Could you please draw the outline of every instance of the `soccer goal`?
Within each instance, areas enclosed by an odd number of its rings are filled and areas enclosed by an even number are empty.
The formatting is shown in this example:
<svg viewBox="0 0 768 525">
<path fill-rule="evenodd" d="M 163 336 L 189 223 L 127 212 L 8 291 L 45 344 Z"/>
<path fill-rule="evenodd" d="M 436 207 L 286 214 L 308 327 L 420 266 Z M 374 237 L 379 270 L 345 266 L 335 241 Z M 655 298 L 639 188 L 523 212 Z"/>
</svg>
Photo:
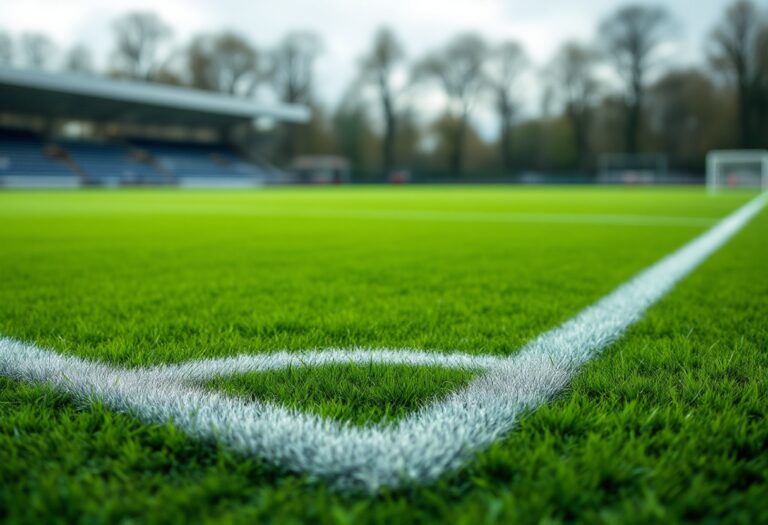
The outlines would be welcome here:
<svg viewBox="0 0 768 525">
<path fill-rule="evenodd" d="M 726 188 L 756 188 L 768 192 L 768 150 L 716 150 L 708 153 L 706 162 L 707 166 L 707 187 L 710 192 L 716 192 Z"/>
</svg>

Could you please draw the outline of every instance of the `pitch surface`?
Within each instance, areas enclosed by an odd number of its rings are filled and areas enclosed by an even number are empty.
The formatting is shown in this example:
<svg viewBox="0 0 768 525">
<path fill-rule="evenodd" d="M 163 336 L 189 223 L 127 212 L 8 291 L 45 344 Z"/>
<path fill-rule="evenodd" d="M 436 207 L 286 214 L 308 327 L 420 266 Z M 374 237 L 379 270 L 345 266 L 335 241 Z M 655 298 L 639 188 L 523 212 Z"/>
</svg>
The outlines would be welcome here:
<svg viewBox="0 0 768 525">
<path fill-rule="evenodd" d="M 254 352 L 352 346 L 401 347 L 505 355 L 574 314 L 641 269 L 691 239 L 751 197 L 747 194 L 710 198 L 691 190 L 417 188 L 296 190 L 237 193 L 120 192 L 0 194 L 0 243 L 0 333 L 69 353 L 127 367 Z M 159 519 L 263 519 L 532 521 L 540 518 L 598 520 L 710 517 L 755 518 L 766 511 L 758 496 L 764 488 L 766 430 L 758 425 L 766 410 L 766 221 L 765 212 L 648 314 L 626 337 L 588 367 L 556 402 L 525 417 L 519 430 L 459 472 L 434 485 L 368 499 L 343 497 L 314 482 L 188 439 L 169 426 L 150 427 L 104 409 L 83 409 L 44 388 L 2 380 L 0 461 L 3 484 L 1 506 L 9 519 L 112 519 L 153 516 Z M 334 387 L 303 400 L 318 410 L 362 420 L 379 415 L 369 404 L 343 400 L 344 388 Z M 390 380 L 373 375 L 364 389 L 377 404 L 402 404 Z M 443 395 L 446 389 L 413 375 L 420 397 Z M 316 370 L 315 384 L 338 382 L 339 371 Z M 274 394 L 295 404 L 295 389 Z M 348 380 L 359 382 L 360 370 L 351 370 Z M 352 412 L 332 406 L 361 405 Z"/>
</svg>

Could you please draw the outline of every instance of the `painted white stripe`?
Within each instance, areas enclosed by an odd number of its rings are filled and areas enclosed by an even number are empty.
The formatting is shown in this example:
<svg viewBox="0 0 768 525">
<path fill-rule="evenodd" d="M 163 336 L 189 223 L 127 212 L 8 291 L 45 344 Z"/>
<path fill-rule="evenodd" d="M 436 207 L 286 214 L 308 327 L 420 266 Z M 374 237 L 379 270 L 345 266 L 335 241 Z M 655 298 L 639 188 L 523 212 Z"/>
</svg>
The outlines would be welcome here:
<svg viewBox="0 0 768 525">
<path fill-rule="evenodd" d="M 369 363 L 467 369 L 489 369 L 501 363 L 506 358 L 489 355 L 473 355 L 458 353 L 429 352 L 406 349 L 358 349 L 329 349 L 318 351 L 290 352 L 280 352 L 244 355 L 217 359 L 208 359 L 178 364 L 157 366 L 151 370 L 169 379 L 181 379 L 192 381 L 202 381 L 213 378 L 241 373 L 260 372 L 290 368 L 311 367 L 335 364 L 365 364 Z"/>
<path fill-rule="evenodd" d="M 129 370 L 64 355 L 6 338 L 0 338 L 0 374 L 24 381 L 44 382 L 83 401 L 99 400 L 116 410 L 127 410 L 147 422 L 171 421 L 191 436 L 222 443 L 240 453 L 258 455 L 287 470 L 306 473 L 327 480 L 338 489 L 376 491 L 379 487 L 428 482 L 455 468 L 510 431 L 521 413 L 540 405 L 558 393 L 579 368 L 617 338 L 672 287 L 735 234 L 765 205 L 766 197 L 761 195 L 685 246 L 650 267 L 562 325 L 540 336 L 509 358 L 392 350 L 332 350 L 294 355 L 283 352 L 264 356 L 256 355 Z M 195 381 L 218 375 L 294 366 L 367 361 L 478 368 L 486 370 L 466 387 L 396 422 L 357 427 L 292 410 L 272 403 L 234 398 L 204 390 Z"/>
</svg>

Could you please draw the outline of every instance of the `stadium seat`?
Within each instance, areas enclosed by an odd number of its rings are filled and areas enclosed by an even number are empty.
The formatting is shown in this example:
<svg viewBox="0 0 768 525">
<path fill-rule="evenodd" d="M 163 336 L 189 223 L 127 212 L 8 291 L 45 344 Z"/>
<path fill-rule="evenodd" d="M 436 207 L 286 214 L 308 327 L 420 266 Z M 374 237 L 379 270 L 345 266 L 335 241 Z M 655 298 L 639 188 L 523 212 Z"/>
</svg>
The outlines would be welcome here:
<svg viewBox="0 0 768 525">
<path fill-rule="evenodd" d="M 265 169 L 247 161 L 225 146 L 216 144 L 176 143 L 157 141 L 133 141 L 134 145 L 149 152 L 158 162 L 162 167 L 178 179 L 193 178 L 218 179 L 239 179 L 266 178 L 269 174 Z"/>
<path fill-rule="evenodd" d="M 247 160 L 225 145 L 137 140 L 129 144 L 79 140 L 60 140 L 48 145 L 40 135 L 30 131 L 0 128 L 0 185 L 5 186 L 77 186 L 83 184 L 102 186 L 174 184 L 185 185 L 236 185 L 245 186 L 277 179 L 280 174 L 273 169 Z"/>
<path fill-rule="evenodd" d="M 7 178 L 32 177 L 64 177 L 77 179 L 76 174 L 59 159 L 53 157 L 47 153 L 45 144 L 41 137 L 31 132 L 16 130 L 0 129 L 0 177 Z"/>
<path fill-rule="evenodd" d="M 129 148 L 119 144 L 78 141 L 62 141 L 60 144 L 86 176 L 88 184 L 99 185 L 128 185 L 132 184 L 155 185 L 169 182 L 166 177 L 148 164 L 133 157 Z"/>
</svg>

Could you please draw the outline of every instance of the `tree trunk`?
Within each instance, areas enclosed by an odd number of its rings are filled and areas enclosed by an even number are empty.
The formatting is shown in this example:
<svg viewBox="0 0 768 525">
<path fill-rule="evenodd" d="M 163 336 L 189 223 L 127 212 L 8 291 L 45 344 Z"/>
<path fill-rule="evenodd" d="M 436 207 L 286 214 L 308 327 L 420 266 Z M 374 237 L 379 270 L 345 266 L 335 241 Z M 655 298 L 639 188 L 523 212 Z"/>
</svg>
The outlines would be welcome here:
<svg viewBox="0 0 768 525">
<path fill-rule="evenodd" d="M 576 109 L 569 109 L 567 113 L 572 129 L 574 147 L 577 157 L 577 165 L 578 169 L 582 174 L 588 171 L 589 154 L 588 135 L 588 123 L 586 115 L 579 114 Z"/>
<path fill-rule="evenodd" d="M 386 178 L 391 174 L 395 167 L 396 163 L 396 120 L 394 114 L 391 112 L 385 115 L 385 128 L 382 146 L 382 163 L 384 175 Z"/>
<path fill-rule="evenodd" d="M 737 98 L 739 126 L 739 147 L 745 149 L 751 147 L 752 141 L 750 130 L 750 114 L 751 110 L 749 101 L 750 93 L 745 79 L 739 79 L 739 84 Z"/>
<path fill-rule="evenodd" d="M 467 123 L 467 118 L 465 113 L 459 120 L 454 136 L 454 140 L 450 157 L 450 168 L 453 175 L 457 177 L 461 176 L 463 170 L 464 156 L 464 145 Z"/>
<path fill-rule="evenodd" d="M 378 78 L 378 83 L 385 127 L 382 148 L 382 159 L 383 175 L 388 178 L 395 166 L 396 160 L 396 118 L 392 92 L 391 92 L 384 70 L 380 70 Z"/>
<path fill-rule="evenodd" d="M 626 141 L 625 145 L 626 153 L 633 154 L 638 153 L 639 139 L 639 135 L 641 124 L 642 100 L 642 79 L 640 73 L 636 71 L 632 84 L 632 91 L 630 95 L 630 100 L 627 101 L 626 128 Z"/>
<path fill-rule="evenodd" d="M 579 127 L 579 131 L 577 135 L 578 166 L 581 174 L 585 174 L 589 171 L 590 151 L 586 126 L 583 122 Z"/>
<path fill-rule="evenodd" d="M 511 123 L 508 116 L 502 115 L 501 120 L 500 143 L 501 165 L 503 176 L 508 176 L 511 172 L 512 165 L 511 158 L 511 147 L 510 143 L 511 137 Z"/>
<path fill-rule="evenodd" d="M 287 122 L 283 124 L 284 133 L 282 138 L 281 151 L 284 162 L 289 166 L 297 154 L 298 148 L 298 134 L 299 130 L 295 123 Z M 283 97 L 284 102 L 288 104 L 296 104 L 300 103 L 298 89 L 293 82 L 288 82 Z"/>
<path fill-rule="evenodd" d="M 626 153 L 633 154 L 637 153 L 638 149 L 638 139 L 640 123 L 640 111 L 639 102 L 637 99 L 628 103 L 627 108 L 626 122 L 625 145 Z"/>
<path fill-rule="evenodd" d="M 284 133 L 282 138 L 281 155 L 286 165 L 290 164 L 296 155 L 296 126 L 292 123 L 283 123 Z"/>
</svg>

